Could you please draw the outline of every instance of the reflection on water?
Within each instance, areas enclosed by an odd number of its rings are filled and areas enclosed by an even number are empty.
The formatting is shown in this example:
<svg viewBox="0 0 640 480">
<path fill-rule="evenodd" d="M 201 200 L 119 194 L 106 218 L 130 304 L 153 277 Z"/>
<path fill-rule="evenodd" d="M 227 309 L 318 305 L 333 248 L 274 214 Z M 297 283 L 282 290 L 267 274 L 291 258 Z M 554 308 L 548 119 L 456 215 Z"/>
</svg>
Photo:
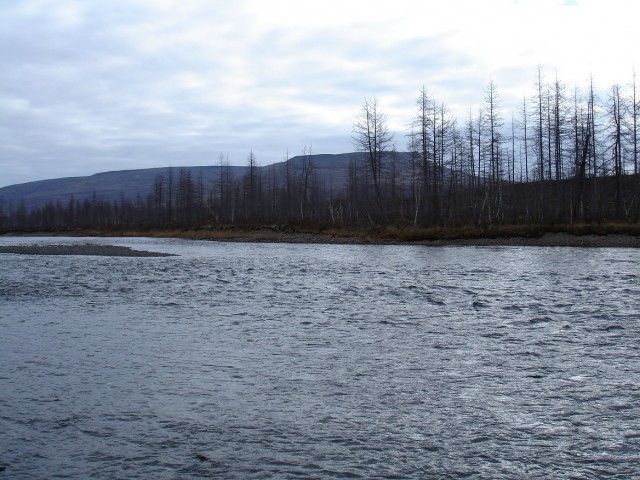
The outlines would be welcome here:
<svg viewBox="0 0 640 480">
<path fill-rule="evenodd" d="M 479 478 L 632 478 L 640 462 L 640 256 L 637 250 L 545 248 L 444 248 L 373 246 L 241 244 L 147 239 L 0 239 L 0 244 L 37 242 L 50 243 L 90 241 L 179 254 L 164 258 L 55 257 L 0 255 L 0 449 L 0 478 Z"/>
</svg>

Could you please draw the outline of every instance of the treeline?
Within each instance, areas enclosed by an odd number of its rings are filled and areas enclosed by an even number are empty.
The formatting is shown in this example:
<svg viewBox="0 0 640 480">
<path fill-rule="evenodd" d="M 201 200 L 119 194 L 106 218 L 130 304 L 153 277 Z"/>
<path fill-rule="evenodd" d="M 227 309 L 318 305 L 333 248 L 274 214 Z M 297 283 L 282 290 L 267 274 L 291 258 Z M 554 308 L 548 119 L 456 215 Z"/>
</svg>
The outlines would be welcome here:
<svg viewBox="0 0 640 480">
<path fill-rule="evenodd" d="M 279 224 L 306 222 L 341 225 L 457 226 L 515 224 L 555 224 L 640 221 L 640 173 L 638 169 L 638 121 L 639 105 L 635 72 L 628 84 L 615 84 L 599 97 L 592 81 L 584 89 L 570 88 L 556 76 L 547 82 L 539 68 L 531 95 L 523 96 L 521 107 L 508 115 L 504 112 L 496 86 L 491 81 L 485 91 L 482 105 L 462 120 L 453 117 L 445 104 L 434 99 L 424 87 L 417 96 L 415 113 L 404 138 L 394 138 L 377 98 L 366 99 L 353 125 L 353 142 L 358 152 L 352 156 L 339 183 L 319 169 L 306 146 L 300 158 L 280 164 L 259 168 L 253 151 L 249 154 L 244 175 L 234 175 L 228 159 L 220 154 L 218 178 L 206 180 L 183 168 L 168 168 L 165 173 L 157 176 L 148 193 L 109 202 L 96 198 L 53 203 L 29 210 L 23 204 L 7 205 L 0 200 L 0 229 L 121 228 L 183 228 L 235 224 Z M 398 142 L 406 142 L 402 152 L 397 151 Z"/>
</svg>

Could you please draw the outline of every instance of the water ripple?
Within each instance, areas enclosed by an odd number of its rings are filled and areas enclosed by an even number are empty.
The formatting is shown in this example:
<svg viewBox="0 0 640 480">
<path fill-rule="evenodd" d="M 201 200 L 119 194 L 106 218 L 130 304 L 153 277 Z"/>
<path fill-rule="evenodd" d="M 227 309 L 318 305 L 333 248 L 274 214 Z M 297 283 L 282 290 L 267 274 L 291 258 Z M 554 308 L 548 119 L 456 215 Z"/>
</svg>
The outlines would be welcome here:
<svg viewBox="0 0 640 480">
<path fill-rule="evenodd" d="M 373 246 L 234 244 L 144 239 L 118 239 L 116 244 L 180 255 L 153 259 L 92 257 L 0 257 L 0 478 L 456 478 L 633 478 L 640 463 L 640 309 L 637 301 L 640 258 L 634 249 L 440 248 Z"/>
</svg>

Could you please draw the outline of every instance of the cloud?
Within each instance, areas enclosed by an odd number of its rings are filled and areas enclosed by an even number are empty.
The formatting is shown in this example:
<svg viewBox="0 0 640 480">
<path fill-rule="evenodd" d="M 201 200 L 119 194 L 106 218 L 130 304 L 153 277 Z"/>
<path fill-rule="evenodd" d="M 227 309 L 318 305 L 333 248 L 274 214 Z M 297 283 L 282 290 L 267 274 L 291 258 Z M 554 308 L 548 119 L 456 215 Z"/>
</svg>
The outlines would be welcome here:
<svg viewBox="0 0 640 480">
<path fill-rule="evenodd" d="M 215 163 L 220 152 L 241 165 L 252 148 L 262 164 L 281 160 L 287 149 L 294 154 L 311 143 L 316 153 L 340 153 L 351 149 L 351 124 L 365 98 L 375 94 L 388 115 L 400 149 L 421 85 L 460 117 L 481 103 L 487 83 L 493 78 L 506 109 L 517 103 L 533 86 L 539 63 L 548 77 L 558 73 L 567 84 L 585 84 L 592 72 L 599 85 L 630 81 L 632 66 L 639 66 L 634 21 L 634 2 L 583 0 L 572 2 L 538 0 L 450 1 L 335 1 L 312 2 L 278 1 L 115 0 L 107 2 L 71 0 L 6 0 L 0 3 L 0 171 L 0 186 L 57 176 L 84 175 L 106 170 Z"/>
</svg>

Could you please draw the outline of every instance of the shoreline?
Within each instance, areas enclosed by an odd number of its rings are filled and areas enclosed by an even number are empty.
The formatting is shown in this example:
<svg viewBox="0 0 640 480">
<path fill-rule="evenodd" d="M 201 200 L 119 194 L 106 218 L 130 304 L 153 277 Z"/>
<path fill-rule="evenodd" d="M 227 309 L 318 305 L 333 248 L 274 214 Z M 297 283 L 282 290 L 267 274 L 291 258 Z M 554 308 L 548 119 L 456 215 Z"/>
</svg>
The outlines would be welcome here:
<svg viewBox="0 0 640 480">
<path fill-rule="evenodd" d="M 382 238 L 375 236 L 346 236 L 322 233 L 288 233 L 258 230 L 238 232 L 223 237 L 202 235 L 171 235 L 170 238 L 180 238 L 210 241 L 235 242 L 310 244 L 342 244 L 365 245 L 418 245 L 435 247 L 462 246 L 495 247 L 500 246 L 529 247 L 570 247 L 593 248 L 640 248 L 640 237 L 621 234 L 595 235 L 574 235 L 566 233 L 546 233 L 539 237 L 522 237 L 518 236 L 506 237 L 453 238 L 408 240 L 401 240 Z"/>
<path fill-rule="evenodd" d="M 383 232 L 372 232 L 340 230 L 330 230 L 317 232 L 284 230 L 273 228 L 193 230 L 113 231 L 108 232 L 91 230 L 63 232 L 16 232 L 6 233 L 0 236 L 29 238 L 34 237 L 89 237 L 112 238 L 137 237 L 160 238 L 178 238 L 194 240 L 228 242 L 311 244 L 395 245 L 450 246 L 467 246 L 490 247 L 510 246 L 519 247 L 568 247 L 591 248 L 640 248 L 640 236 L 621 233 L 595 234 L 576 234 L 565 232 L 546 232 L 539 235 L 526 236 L 501 234 L 493 236 L 454 236 L 438 238 L 436 234 L 429 238 L 419 238 L 419 234 L 411 238 L 394 238 L 394 235 Z M 50 248 L 48 253 L 43 253 L 46 249 L 41 246 L 30 246 L 32 254 L 61 254 L 90 255 L 103 246 L 97 245 L 76 245 L 74 253 L 59 253 Z M 159 256 L 163 254 L 133 250 L 125 247 L 106 246 L 102 255 L 121 256 Z M 13 253 L 6 250 L 14 247 L 0 247 L 0 253 Z M 26 253 L 28 247 L 23 245 L 19 247 Z"/>
<path fill-rule="evenodd" d="M 640 238 L 630 235 L 619 234 L 597 235 L 574 235 L 566 233 L 545 233 L 543 236 L 535 238 L 521 237 L 497 238 L 485 238 L 467 239 L 447 240 L 443 241 L 442 245 L 456 246 L 508 246 L 531 247 L 563 247 L 586 248 L 640 248 Z M 418 242 L 418 244 L 433 245 L 438 245 L 440 241 L 436 241 Z"/>
</svg>

